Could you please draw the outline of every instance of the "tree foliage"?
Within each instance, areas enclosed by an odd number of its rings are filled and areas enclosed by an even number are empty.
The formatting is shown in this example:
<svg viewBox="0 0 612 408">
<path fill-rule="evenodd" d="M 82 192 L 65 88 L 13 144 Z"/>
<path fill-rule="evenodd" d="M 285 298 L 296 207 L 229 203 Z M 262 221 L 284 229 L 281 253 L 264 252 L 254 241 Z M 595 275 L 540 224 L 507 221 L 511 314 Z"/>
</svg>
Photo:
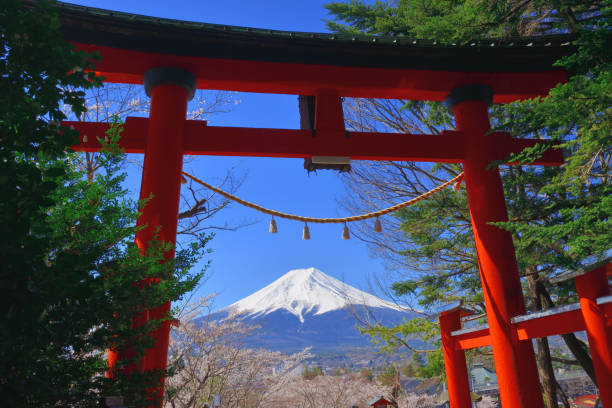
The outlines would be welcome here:
<svg viewBox="0 0 612 408">
<path fill-rule="evenodd" d="M 437 40 L 442 43 L 466 44 L 475 39 L 568 33 L 574 35 L 576 53 L 556 63 L 570 72 L 570 81 L 553 89 L 547 97 L 504 105 L 494 105 L 490 111 L 493 128 L 510 132 L 515 137 L 545 138 L 563 145 L 567 163 L 558 169 L 533 166 L 501 166 L 510 221 L 497 225 L 512 232 L 529 308 L 534 310 L 574 300 L 572 282 L 562 287 L 550 285 L 548 278 L 562 270 L 576 267 L 606 254 L 612 241 L 610 218 L 612 208 L 610 179 L 612 82 L 609 50 L 612 43 L 610 24 L 611 5 L 603 1 L 569 2 L 547 1 L 424 1 L 402 0 L 370 3 L 352 0 L 346 3 L 335 2 L 325 6 L 336 20 L 327 22 L 329 29 L 373 35 L 394 35 Z M 384 220 L 385 233 L 377 236 L 364 229 L 356 235 L 369 242 L 374 253 L 390 261 L 389 265 L 404 274 L 392 287 L 393 294 L 432 310 L 459 299 L 481 313 L 484 309 L 465 191 L 448 190 L 403 210 Z M 346 203 L 351 210 L 369 210 L 413 197 L 458 174 L 460 166 L 445 164 L 427 165 L 403 162 L 385 163 L 358 163 L 346 179 L 351 198 Z M 348 100 L 348 123 L 352 128 L 413 133 L 435 133 L 453 127 L 452 117 L 438 104 L 413 101 Z M 368 333 L 390 346 L 406 345 L 411 337 L 430 338 L 437 325 L 412 321 L 393 328 L 371 327 Z M 528 163 L 543 150 L 531 149 L 510 159 Z"/>
<path fill-rule="evenodd" d="M 41 0 L 33 3 L 7 0 L 0 12 L 0 39 L 2 46 L 0 65 L 0 192 L 1 264 L 0 309 L 0 388 L 4 406 L 20 407 L 95 406 L 101 395 L 122 394 L 130 406 L 145 404 L 147 381 L 166 373 L 152 373 L 151 377 L 118 375 L 113 379 L 105 379 L 105 350 L 111 348 L 122 351 L 129 345 L 139 357 L 151 341 L 146 334 L 160 324 L 154 320 L 141 327 L 133 328 L 131 319 L 136 313 L 179 298 L 194 287 L 202 273 L 189 271 L 209 238 L 204 237 L 178 252 L 175 260 L 161 263 L 171 244 L 154 240 L 144 255 L 134 244 L 138 211 L 145 204 L 129 201 L 121 184 L 124 177 L 118 172 L 122 157 L 116 145 L 121 133 L 119 123 L 112 126 L 100 157 L 98 173 L 91 179 L 78 170 L 78 157 L 67 148 L 77 140 L 76 131 L 58 125 L 65 117 L 62 107 L 66 105 L 79 116 L 85 111 L 84 90 L 101 84 L 92 71 L 95 57 L 74 51 L 61 37 L 54 2 Z"/>
</svg>

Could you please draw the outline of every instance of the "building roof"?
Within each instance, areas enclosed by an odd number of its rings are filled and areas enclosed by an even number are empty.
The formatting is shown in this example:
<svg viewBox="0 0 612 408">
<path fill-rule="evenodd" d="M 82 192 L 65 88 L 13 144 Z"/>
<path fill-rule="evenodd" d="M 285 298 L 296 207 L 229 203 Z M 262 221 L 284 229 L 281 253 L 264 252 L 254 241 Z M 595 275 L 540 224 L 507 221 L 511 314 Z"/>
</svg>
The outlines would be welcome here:
<svg viewBox="0 0 612 408">
<path fill-rule="evenodd" d="M 378 403 L 382 403 L 391 404 L 391 402 L 382 396 L 379 396 L 374 399 L 367 404 L 372 406 Z"/>
</svg>

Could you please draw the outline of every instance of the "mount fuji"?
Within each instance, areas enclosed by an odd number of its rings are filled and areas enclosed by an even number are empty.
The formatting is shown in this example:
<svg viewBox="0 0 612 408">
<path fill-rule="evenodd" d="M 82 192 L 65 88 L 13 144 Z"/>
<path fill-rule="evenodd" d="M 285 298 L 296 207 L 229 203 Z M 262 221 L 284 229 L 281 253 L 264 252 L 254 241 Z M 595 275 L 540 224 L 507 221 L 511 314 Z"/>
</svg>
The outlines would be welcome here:
<svg viewBox="0 0 612 408">
<path fill-rule="evenodd" d="M 339 352 L 366 348 L 376 350 L 357 329 L 358 320 L 356 316 L 387 325 L 400 323 L 403 318 L 410 318 L 413 314 L 392 303 L 350 286 L 341 281 L 330 276 L 315 268 L 292 270 L 262 289 L 210 316 L 214 320 L 222 319 L 230 315 L 237 314 L 245 323 L 260 326 L 248 340 L 248 345 L 287 352 L 294 352 L 309 346 L 318 354 Z"/>
</svg>

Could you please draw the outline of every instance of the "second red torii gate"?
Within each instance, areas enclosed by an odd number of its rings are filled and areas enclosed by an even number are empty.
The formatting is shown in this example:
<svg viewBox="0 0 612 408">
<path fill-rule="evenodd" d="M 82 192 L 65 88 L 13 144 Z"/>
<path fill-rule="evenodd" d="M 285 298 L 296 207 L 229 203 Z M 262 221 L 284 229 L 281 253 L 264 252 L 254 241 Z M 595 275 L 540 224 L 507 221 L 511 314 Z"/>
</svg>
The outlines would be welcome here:
<svg viewBox="0 0 612 408">
<path fill-rule="evenodd" d="M 511 235 L 489 224 L 508 219 L 498 168 L 487 169 L 490 163 L 543 141 L 515 139 L 504 133 L 489 134 L 488 106 L 492 101 L 505 102 L 546 94 L 550 88 L 566 79 L 566 72 L 551 67 L 552 62 L 569 51 L 549 43 L 525 43 L 519 47 L 497 43 L 463 47 L 437 47 L 391 42 L 373 46 L 366 40 L 353 39 L 337 42 L 335 38 L 308 38 L 276 32 L 255 33 L 224 27 L 197 27 L 179 22 L 64 5 L 61 16 L 63 34 L 80 49 L 99 52 L 103 58 L 96 68 L 110 82 L 143 83 L 152 100 L 149 119 L 128 117 L 120 144 L 128 152 L 145 154 L 140 197 L 153 197 L 138 222 L 149 226 L 137 235 L 138 246 L 145 248 L 157 226 L 161 228 L 160 240 L 175 243 L 183 154 L 202 154 L 281 157 L 348 156 L 354 159 L 456 162 L 463 164 L 469 205 L 480 269 L 492 345 L 503 407 L 542 407 L 542 401 L 536 365 L 531 343 L 521 340 L 511 318 L 526 313 Z M 309 130 L 260 129 L 208 127 L 205 123 L 186 120 L 187 103 L 197 88 L 203 88 L 310 95 L 315 97 L 314 133 Z M 340 98 L 344 96 L 444 100 L 455 115 L 457 130 L 444 132 L 440 135 L 404 135 L 345 131 Z M 162 369 L 166 366 L 169 326 L 167 322 L 154 333 L 155 347 L 147 351 L 141 369 Z M 88 140 L 75 146 L 75 150 L 97 150 L 96 137 L 103 137 L 107 124 L 69 122 Z M 562 163 L 562 152 L 552 149 L 534 164 L 557 165 Z M 168 303 L 149 312 L 152 318 L 160 317 L 170 308 Z M 216 35 L 221 44 L 208 40 Z"/>
<path fill-rule="evenodd" d="M 574 278 L 579 303 L 567 305 L 530 314 L 517 316 L 511 319 L 520 340 L 528 342 L 535 338 L 546 337 L 582 331 L 586 331 L 602 406 L 607 408 L 612 406 L 612 298 L 608 281 L 608 277 L 612 276 L 612 267 L 611 258 L 607 258 L 603 262 L 588 266 L 582 270 L 565 274 L 553 279 L 553 283 Z M 453 408 L 471 408 L 472 404 L 470 396 L 469 375 L 466 364 L 465 350 L 492 345 L 492 337 L 488 324 L 467 328 L 461 328 L 462 318 L 475 313 L 458 305 L 439 314 L 441 336 L 450 401 Z"/>
</svg>

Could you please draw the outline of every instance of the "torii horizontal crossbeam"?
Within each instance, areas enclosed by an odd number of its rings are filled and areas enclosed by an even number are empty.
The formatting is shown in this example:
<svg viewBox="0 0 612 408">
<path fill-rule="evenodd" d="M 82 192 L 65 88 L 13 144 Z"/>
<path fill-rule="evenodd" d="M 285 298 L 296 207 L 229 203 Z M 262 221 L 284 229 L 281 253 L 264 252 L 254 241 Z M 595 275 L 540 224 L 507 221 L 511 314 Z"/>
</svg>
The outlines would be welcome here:
<svg viewBox="0 0 612 408">
<path fill-rule="evenodd" d="M 553 313 L 534 319 L 526 319 L 515 323 L 519 340 L 527 340 L 584 331 L 586 326 L 580 307 L 577 303 L 575 308 L 559 313 Z M 466 350 L 474 348 L 491 346 L 491 338 L 488 327 L 476 330 L 468 331 L 464 333 L 453 335 L 457 350 Z M 603 314 L 608 317 L 606 324 L 607 327 L 612 327 L 612 303 L 606 303 L 599 306 Z"/>
<path fill-rule="evenodd" d="M 567 72 L 560 70 L 551 70 L 535 72 L 458 72 L 450 69 L 437 71 L 360 67 L 351 67 L 259 61 L 241 61 L 219 58 L 200 58 L 158 54 L 93 45 L 74 43 L 77 49 L 89 52 L 97 52 L 104 57 L 96 66 L 97 74 L 104 77 L 106 82 L 117 83 L 142 84 L 142 76 L 151 68 L 163 65 L 183 67 L 196 75 L 198 89 L 208 89 L 279 94 L 314 95 L 320 89 L 336 89 L 342 97 L 403 99 L 441 101 L 456 87 L 472 83 L 490 84 L 495 90 L 494 103 L 508 103 L 518 100 L 545 96 L 552 87 L 567 81 Z"/>
<path fill-rule="evenodd" d="M 488 85 L 494 89 L 493 102 L 502 103 L 547 95 L 550 88 L 567 80 L 567 72 L 552 63 L 573 52 L 572 37 L 560 35 L 503 39 L 484 39 L 462 44 L 447 44 L 399 36 L 363 36 L 336 34 L 288 32 L 206 24 L 157 18 L 60 3 L 60 16 L 62 35 L 80 50 L 98 53 L 103 58 L 96 63 L 96 70 L 108 82 L 142 84 L 143 76 L 150 69 L 163 66 L 173 66 L 189 71 L 197 78 L 197 89 L 209 89 L 303 95 L 315 95 L 320 89 L 333 89 L 345 97 L 406 99 L 442 101 L 455 87 L 474 83 Z"/>
<path fill-rule="evenodd" d="M 190 155 L 273 157 L 300 158 L 315 156 L 349 156 L 355 160 L 410 161 L 431 162 L 461 162 L 464 158 L 464 143 L 462 133 L 455 131 L 445 131 L 439 135 L 423 135 L 388 133 L 318 131 L 316 134 L 309 130 L 275 129 L 207 126 L 205 122 L 188 120 L 185 125 L 184 146 L 184 153 Z M 148 118 L 128 117 L 125 124 L 119 145 L 128 153 L 144 153 L 149 120 Z M 63 122 L 64 126 L 73 126 L 86 141 L 72 147 L 78 151 L 96 151 L 101 148 L 97 138 L 103 138 L 109 127 L 109 123 L 85 122 Z M 492 154 L 491 160 L 502 160 L 515 153 L 545 141 L 530 139 L 511 138 L 506 132 L 489 135 L 497 139 Z M 550 149 L 532 164 L 554 166 L 563 164 L 563 152 L 558 149 Z"/>
</svg>

